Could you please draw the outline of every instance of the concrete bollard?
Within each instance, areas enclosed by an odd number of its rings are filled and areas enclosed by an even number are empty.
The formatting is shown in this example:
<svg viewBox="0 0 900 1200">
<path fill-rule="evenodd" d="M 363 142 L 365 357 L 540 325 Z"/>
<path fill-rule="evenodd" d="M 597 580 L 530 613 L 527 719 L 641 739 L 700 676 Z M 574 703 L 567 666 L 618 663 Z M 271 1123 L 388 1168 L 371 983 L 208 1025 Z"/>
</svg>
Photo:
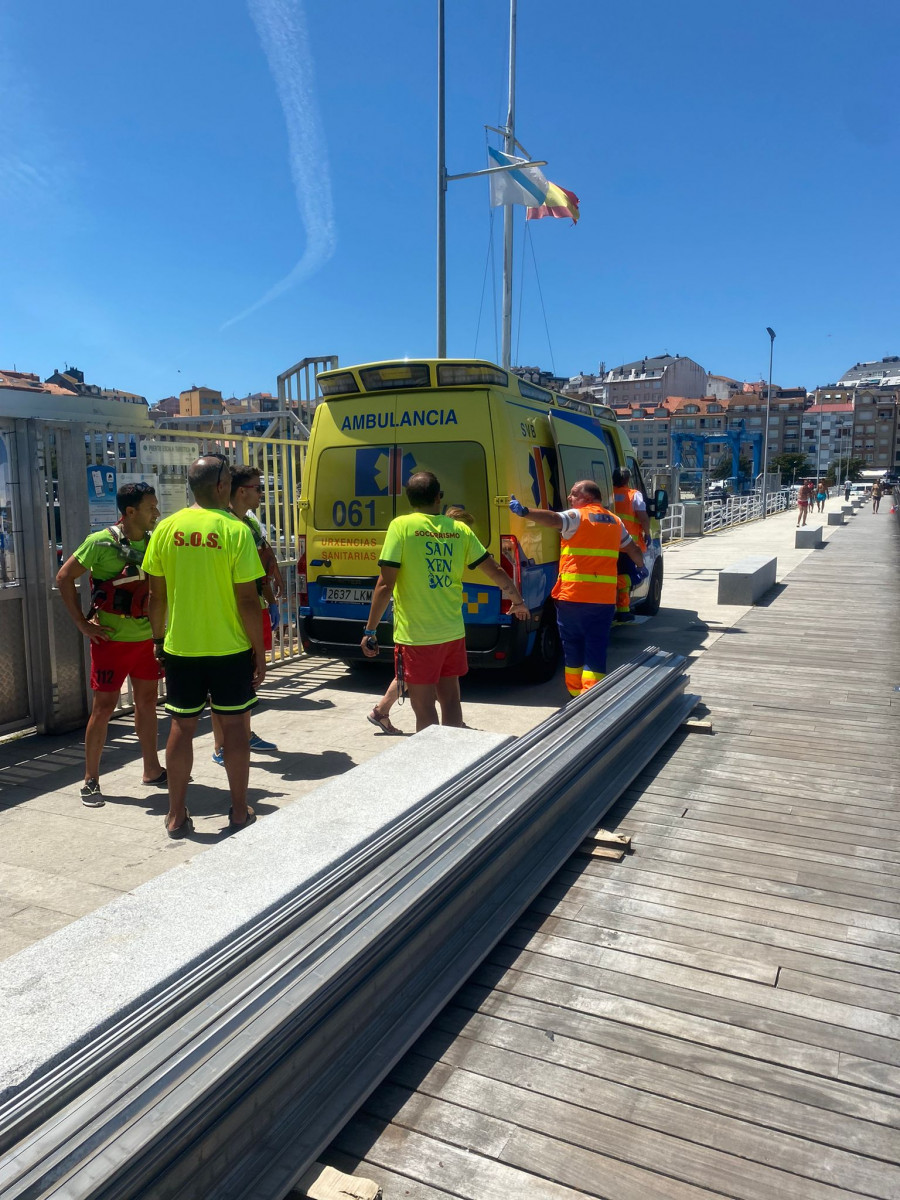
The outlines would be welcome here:
<svg viewBox="0 0 900 1200">
<path fill-rule="evenodd" d="M 845 522 L 843 512 L 834 511 L 827 514 L 827 522 L 829 526 L 842 526 Z"/>
<path fill-rule="evenodd" d="M 852 504 L 842 505 L 841 512 L 846 516 L 850 516 L 854 515 L 856 511 L 856 507 Z"/>
<path fill-rule="evenodd" d="M 817 526 L 808 526 L 797 528 L 795 534 L 795 548 L 821 548 L 824 543 L 822 533 L 822 525 Z"/>
</svg>

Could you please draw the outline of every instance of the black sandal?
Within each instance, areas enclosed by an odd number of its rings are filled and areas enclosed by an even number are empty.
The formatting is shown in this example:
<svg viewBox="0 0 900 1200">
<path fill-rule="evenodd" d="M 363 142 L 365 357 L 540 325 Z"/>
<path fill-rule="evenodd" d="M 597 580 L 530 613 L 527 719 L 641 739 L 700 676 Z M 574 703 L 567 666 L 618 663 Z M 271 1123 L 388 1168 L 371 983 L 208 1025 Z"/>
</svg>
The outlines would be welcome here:
<svg viewBox="0 0 900 1200">
<path fill-rule="evenodd" d="M 233 816 L 233 809 L 229 808 L 228 818 L 229 828 L 236 831 L 247 827 L 255 822 L 257 818 L 254 810 L 248 805 L 247 812 L 247 817 L 245 821 L 241 823 L 235 822 Z"/>
<path fill-rule="evenodd" d="M 193 833 L 194 831 L 194 825 L 190 813 L 186 810 L 185 820 L 177 827 L 172 830 L 168 825 L 168 814 L 164 822 L 166 831 L 169 838 L 174 839 L 181 839 Z"/>
<path fill-rule="evenodd" d="M 154 779 L 147 781 L 142 781 L 143 785 L 148 787 L 157 786 L 162 787 L 167 785 L 167 773 L 166 769 L 163 769 L 160 775 Z"/>
</svg>

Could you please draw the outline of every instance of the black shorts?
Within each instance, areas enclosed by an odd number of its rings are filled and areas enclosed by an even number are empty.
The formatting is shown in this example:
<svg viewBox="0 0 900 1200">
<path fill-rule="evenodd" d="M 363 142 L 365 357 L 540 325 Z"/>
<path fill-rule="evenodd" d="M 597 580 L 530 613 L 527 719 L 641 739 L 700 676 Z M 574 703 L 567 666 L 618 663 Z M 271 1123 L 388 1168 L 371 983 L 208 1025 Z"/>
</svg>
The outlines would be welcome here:
<svg viewBox="0 0 900 1200">
<path fill-rule="evenodd" d="M 166 699 L 165 709 L 174 716 L 196 716 L 202 712 L 208 700 L 213 711 L 226 714 L 248 711 L 259 703 L 252 686 L 253 663 L 251 649 L 234 655 L 193 657 L 165 654 Z"/>
</svg>

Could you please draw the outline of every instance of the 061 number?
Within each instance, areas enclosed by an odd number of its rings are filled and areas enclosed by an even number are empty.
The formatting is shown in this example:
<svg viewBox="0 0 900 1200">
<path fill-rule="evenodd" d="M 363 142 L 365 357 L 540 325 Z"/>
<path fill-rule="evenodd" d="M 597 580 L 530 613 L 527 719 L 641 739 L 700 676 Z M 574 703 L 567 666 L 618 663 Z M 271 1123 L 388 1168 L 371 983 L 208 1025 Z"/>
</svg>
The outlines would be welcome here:
<svg viewBox="0 0 900 1200">
<path fill-rule="evenodd" d="M 332 514 L 334 528 L 341 528 L 347 525 L 354 528 L 359 528 L 363 524 L 364 509 L 368 512 L 368 524 L 371 528 L 375 523 L 375 500 L 370 500 L 364 504 L 355 498 L 348 503 L 338 499 L 334 504 Z"/>
</svg>

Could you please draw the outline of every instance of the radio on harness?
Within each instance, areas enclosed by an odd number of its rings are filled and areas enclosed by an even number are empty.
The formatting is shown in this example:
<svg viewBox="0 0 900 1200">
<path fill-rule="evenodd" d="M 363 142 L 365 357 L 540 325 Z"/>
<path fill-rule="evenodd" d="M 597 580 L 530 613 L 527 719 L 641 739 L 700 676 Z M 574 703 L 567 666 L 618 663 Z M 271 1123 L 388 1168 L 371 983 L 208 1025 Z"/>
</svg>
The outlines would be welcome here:
<svg viewBox="0 0 900 1200">
<path fill-rule="evenodd" d="M 90 574 L 91 603 L 87 618 L 89 621 L 98 610 L 130 618 L 146 618 L 148 612 L 149 592 L 149 581 L 141 566 L 145 551 L 131 546 L 125 538 L 123 529 L 117 524 L 106 529 L 112 539 L 111 543 L 119 554 L 123 564 L 121 572 L 111 579 L 100 581 Z"/>
</svg>

